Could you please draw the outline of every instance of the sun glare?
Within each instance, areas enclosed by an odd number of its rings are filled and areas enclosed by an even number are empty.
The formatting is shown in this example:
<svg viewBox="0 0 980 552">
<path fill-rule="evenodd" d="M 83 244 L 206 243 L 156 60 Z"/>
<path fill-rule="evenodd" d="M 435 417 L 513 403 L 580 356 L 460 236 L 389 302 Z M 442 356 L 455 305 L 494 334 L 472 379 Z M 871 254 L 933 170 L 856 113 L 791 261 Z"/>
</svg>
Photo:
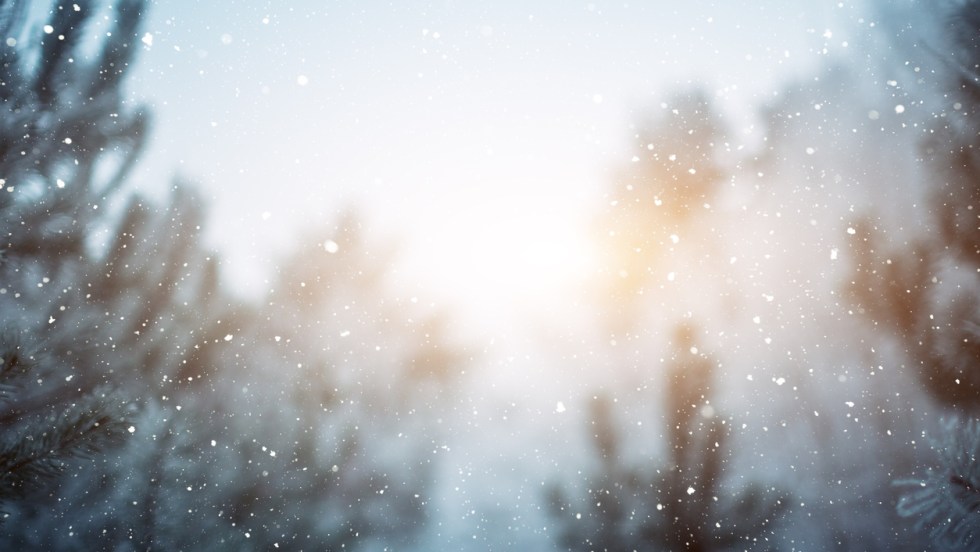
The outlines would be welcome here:
<svg viewBox="0 0 980 552">
<path fill-rule="evenodd" d="M 466 287 L 465 280 L 470 280 L 474 283 L 469 291 L 477 293 L 491 287 L 497 287 L 503 295 L 519 298 L 540 297 L 546 294 L 548 290 L 580 277 L 586 266 L 586 247 L 560 217 L 529 214 L 522 214 L 494 221 L 480 229 L 467 260 L 469 274 L 460 283 Z"/>
<path fill-rule="evenodd" d="M 432 223 L 440 228 L 438 234 L 430 237 L 429 244 L 421 254 L 427 256 L 418 264 L 428 267 L 426 279 L 459 307 L 480 318 L 547 313 L 559 310 L 589 277 L 594 263 L 594 250 L 586 232 L 588 220 L 574 209 L 560 209 L 538 205 L 526 205 L 501 211 L 494 206 L 473 206 Z"/>
</svg>

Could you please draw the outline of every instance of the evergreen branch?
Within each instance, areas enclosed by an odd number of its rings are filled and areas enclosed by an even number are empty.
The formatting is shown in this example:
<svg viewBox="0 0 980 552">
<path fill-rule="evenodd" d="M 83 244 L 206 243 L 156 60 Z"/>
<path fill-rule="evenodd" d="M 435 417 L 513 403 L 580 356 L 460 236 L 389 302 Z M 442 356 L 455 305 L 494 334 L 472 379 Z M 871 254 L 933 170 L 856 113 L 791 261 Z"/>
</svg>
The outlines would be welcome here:
<svg viewBox="0 0 980 552">
<path fill-rule="evenodd" d="M 0 86 L 0 102 L 7 102 L 23 90 L 23 78 L 19 58 L 19 52 L 16 48 L 8 46 L 0 48 L 0 81 L 7 86 Z M 27 2 L 19 0 L 5 0 L 0 3 L 0 36 L 15 38 L 17 31 L 23 27 L 27 10 Z"/>
<path fill-rule="evenodd" d="M 98 64 L 99 69 L 98 73 L 99 77 L 90 83 L 89 95 L 95 97 L 111 92 L 118 92 L 120 79 L 124 74 L 136 50 L 132 43 L 135 39 L 145 6 L 144 0 L 124 0 L 116 6 L 117 18 L 112 36 L 103 49 L 101 58 Z"/>
<path fill-rule="evenodd" d="M 50 106 L 57 101 L 59 93 L 70 86 L 69 70 L 73 65 L 72 54 L 82 37 L 81 29 L 94 11 L 93 7 L 80 0 L 74 6 L 58 6 L 50 22 L 53 30 L 42 43 L 42 58 L 45 62 L 40 65 L 38 74 L 35 79 L 35 92 L 43 105 Z"/>
<path fill-rule="evenodd" d="M 907 488 L 897 505 L 897 513 L 903 517 L 917 518 L 915 524 L 917 530 L 927 532 L 939 549 L 947 550 L 973 550 L 980 544 L 980 464 L 977 456 L 980 451 L 980 424 L 972 419 L 961 424 L 954 418 L 945 423 L 940 438 L 933 442 L 933 448 L 939 452 L 940 468 L 927 470 L 922 478 L 896 480 L 893 485 Z"/>
<path fill-rule="evenodd" d="M 14 341 L 9 333 L 0 338 L 0 403 L 9 400 L 13 393 L 22 387 L 33 367 L 33 359 L 30 354 L 26 354 L 23 348 Z"/>
<path fill-rule="evenodd" d="M 127 432 L 128 424 L 106 404 L 90 399 L 85 403 L 52 416 L 37 418 L 20 431 L 15 438 L 0 445 L 0 501 L 22 498 L 30 491 L 59 476 L 72 459 L 89 459 L 118 442 Z"/>
<path fill-rule="evenodd" d="M 975 69 L 970 67 L 955 57 L 955 53 L 946 56 L 928 44 L 924 43 L 919 45 L 922 48 L 935 59 L 945 65 L 963 78 L 963 82 L 968 83 L 975 87 L 980 87 L 980 76 Z"/>
<path fill-rule="evenodd" d="M 11 36 L 17 30 L 23 27 L 28 3 L 23 0 L 2 0 L 0 3 L 0 32 L 5 36 Z"/>
</svg>

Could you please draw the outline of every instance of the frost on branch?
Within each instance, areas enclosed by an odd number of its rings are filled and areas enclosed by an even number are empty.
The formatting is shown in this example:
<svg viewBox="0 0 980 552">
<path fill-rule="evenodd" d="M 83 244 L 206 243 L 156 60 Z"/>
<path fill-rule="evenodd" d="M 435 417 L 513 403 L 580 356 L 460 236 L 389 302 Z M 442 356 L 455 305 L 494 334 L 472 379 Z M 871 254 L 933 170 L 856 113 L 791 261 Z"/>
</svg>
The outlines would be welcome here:
<svg viewBox="0 0 980 552">
<path fill-rule="evenodd" d="M 974 550 L 980 542 L 980 466 L 977 455 L 980 450 L 980 424 L 972 419 L 963 423 L 954 418 L 945 422 L 940 436 L 932 443 L 932 448 L 938 452 L 940 461 L 938 467 L 928 469 L 922 477 L 895 481 L 895 485 L 906 489 L 896 507 L 901 516 L 915 519 L 915 529 L 927 532 L 937 547 L 944 550 Z"/>
</svg>

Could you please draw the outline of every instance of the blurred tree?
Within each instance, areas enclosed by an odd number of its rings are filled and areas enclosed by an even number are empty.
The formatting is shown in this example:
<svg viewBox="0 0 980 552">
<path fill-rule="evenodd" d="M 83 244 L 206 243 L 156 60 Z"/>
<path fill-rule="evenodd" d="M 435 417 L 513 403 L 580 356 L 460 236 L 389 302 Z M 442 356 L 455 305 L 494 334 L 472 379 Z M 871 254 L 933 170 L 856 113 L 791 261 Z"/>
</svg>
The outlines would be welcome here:
<svg viewBox="0 0 980 552">
<path fill-rule="evenodd" d="M 850 289 L 859 307 L 873 324 L 890 329 L 898 336 L 923 383 L 937 402 L 960 411 L 976 412 L 980 405 L 980 304 L 976 274 L 980 269 L 980 152 L 975 148 L 980 127 L 980 64 L 978 2 L 970 0 L 948 15 L 949 38 L 939 49 L 950 52 L 936 60 L 947 67 L 943 93 L 949 97 L 943 116 L 937 119 L 921 146 L 919 159 L 929 192 L 923 219 L 927 230 L 909 241 L 890 244 L 886 232 L 868 217 L 857 233 L 862 238 L 854 250 L 856 266 Z"/>
<path fill-rule="evenodd" d="M 175 489 L 165 502 L 166 546 L 176 548 L 197 546 L 203 542 L 220 549 L 268 549 L 276 545 L 291 548 L 334 550 L 408 545 L 423 527 L 434 465 L 432 454 L 443 438 L 439 420 L 448 416 L 450 390 L 465 359 L 449 342 L 439 317 L 387 293 L 383 275 L 389 260 L 383 248 L 376 256 L 360 234 L 358 219 L 350 214 L 284 260 L 263 304 L 248 321 L 237 326 L 215 360 L 227 376 L 213 380 L 213 390 L 181 417 L 174 453 L 164 458 L 165 472 L 177 475 L 194 493 Z M 215 523 L 226 530 L 222 542 L 215 542 Z"/>
<path fill-rule="evenodd" d="M 937 550 L 975 550 L 980 542 L 980 524 L 977 519 L 980 476 L 975 459 L 980 450 L 980 431 L 975 420 L 980 408 L 980 280 L 980 154 L 978 140 L 980 133 L 980 1 L 971 0 L 945 6 L 944 34 L 939 43 L 926 46 L 942 70 L 938 71 L 944 110 L 921 145 L 921 161 L 929 195 L 925 216 L 929 231 L 903 249 L 915 252 L 909 256 L 884 244 L 880 233 L 872 233 L 857 255 L 859 264 L 854 283 L 857 297 L 873 321 L 896 330 L 929 393 L 942 407 L 970 416 L 947 419 L 939 438 L 930 443 L 941 459 L 941 468 L 927 470 L 922 477 L 896 481 L 905 492 L 898 504 L 898 513 L 915 520 L 915 527 L 930 535 Z"/>
<path fill-rule="evenodd" d="M 592 404 L 591 429 L 599 466 L 586 480 L 587 497 L 576 496 L 556 483 L 551 489 L 552 515 L 561 520 L 560 541 L 569 550 L 717 550 L 741 547 L 766 548 L 772 544 L 765 535 L 786 503 L 771 490 L 754 487 L 733 492 L 727 486 L 739 477 L 725 466 L 728 423 L 713 410 L 714 362 L 698 350 L 690 322 L 700 308 L 716 317 L 719 308 L 729 310 L 732 305 L 729 268 L 718 261 L 724 243 L 719 231 L 716 206 L 727 171 L 723 161 L 728 147 L 719 115 L 703 92 L 695 91 L 676 95 L 661 105 L 663 111 L 635 135 L 637 151 L 630 165 L 617 176 L 606 210 L 598 221 L 604 267 L 598 297 L 603 328 L 654 355 L 669 347 L 673 360 L 665 375 L 663 403 L 666 415 L 665 458 L 661 465 L 634 466 L 628 455 L 638 445 L 627 441 L 618 429 L 610 402 L 601 396 Z M 644 383 L 650 380 L 650 372 L 638 375 Z M 629 371 L 629 360 L 622 358 L 622 370 Z M 673 340 L 660 337 L 673 328 Z M 675 283 L 679 273 L 684 283 Z"/>
<path fill-rule="evenodd" d="M 310 248 L 290 257 L 262 306 L 234 297 L 220 287 L 217 258 L 201 244 L 204 208 L 188 184 L 177 183 L 166 200 L 157 203 L 129 194 L 123 185 L 144 144 L 147 116 L 124 101 L 120 81 L 139 45 L 138 27 L 145 3 L 135 0 L 107 4 L 81 1 L 54 5 L 44 28 L 32 26 L 28 2 L 0 1 L 0 97 L 5 114 L 0 120 L 0 359 L 0 494 L 9 521 L 0 528 L 0 548 L 13 550 L 184 549 L 265 550 L 277 546 L 307 549 L 348 549 L 409 542 L 422 526 L 440 413 L 462 357 L 447 341 L 441 317 L 407 307 L 382 284 L 387 257 L 371 257 L 352 216 Z M 46 493 L 26 493 L 44 478 L 59 484 Z M 89 460 L 82 469 L 67 471 L 71 456 Z M 83 42 L 97 24 L 104 40 Z M 109 447 L 125 435 L 125 446 Z"/>
<path fill-rule="evenodd" d="M 691 327 L 681 326 L 677 331 L 673 361 L 668 370 L 669 383 L 665 388 L 667 460 L 661 466 L 632 467 L 624 458 L 610 402 L 606 397 L 598 397 L 592 405 L 591 425 L 594 449 L 599 459 L 598 473 L 587 477 L 588 496 L 583 499 L 569 496 L 558 484 L 551 487 L 552 514 L 563 522 L 560 531 L 562 546 L 569 550 L 639 550 L 652 548 L 695 551 L 742 549 L 775 549 L 771 527 L 788 504 L 787 497 L 772 489 L 753 486 L 737 491 L 729 491 L 725 476 L 725 446 L 730 425 L 711 406 L 713 361 L 697 350 Z"/>
<path fill-rule="evenodd" d="M 655 282 L 663 281 L 669 261 L 675 258 L 680 238 L 697 244 L 706 258 L 711 253 L 699 225 L 710 210 L 725 172 L 719 158 L 726 143 L 719 117 L 702 91 L 676 94 L 662 105 L 663 111 L 639 129 L 635 137 L 637 150 L 630 166 L 618 175 L 607 202 L 608 207 L 598 220 L 598 232 L 602 254 L 603 287 L 599 290 L 607 325 L 615 333 L 637 324 L 638 313 L 650 305 L 642 296 L 655 295 Z"/>
</svg>

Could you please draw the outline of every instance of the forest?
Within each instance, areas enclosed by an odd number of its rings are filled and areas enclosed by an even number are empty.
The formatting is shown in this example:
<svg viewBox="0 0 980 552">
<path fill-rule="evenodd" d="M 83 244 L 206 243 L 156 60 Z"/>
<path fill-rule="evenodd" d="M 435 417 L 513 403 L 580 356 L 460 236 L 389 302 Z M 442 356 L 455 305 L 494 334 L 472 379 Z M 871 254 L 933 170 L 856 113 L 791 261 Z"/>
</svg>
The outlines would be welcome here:
<svg viewBox="0 0 980 552">
<path fill-rule="evenodd" d="M 536 311 L 519 345 L 462 330 L 454 307 L 399 288 L 400 244 L 373 231 L 371 214 L 346 204 L 288 239 L 258 294 L 239 293 L 221 247 L 209 238 L 213 191 L 178 167 L 148 183 L 141 164 L 161 144 L 153 139 L 159 108 L 134 95 L 127 81 L 154 40 L 146 17 L 166 3 L 129 0 L 37 3 L 0 0 L 0 294 L 0 550 L 537 550 L 610 551 L 979 550 L 980 541 L 980 213 L 980 1 L 869 3 L 876 24 L 863 23 L 849 58 L 827 59 L 753 107 L 761 139 L 750 144 L 709 86 L 694 82 L 670 90 L 621 130 L 632 152 L 615 160 L 581 226 L 592 242 L 586 278 L 560 290 L 568 321 Z M 546 272 L 552 265 L 531 258 L 521 270 Z M 492 301 L 528 301 L 501 288 Z M 285 156 L 270 155 L 264 162 L 287 172 Z"/>
</svg>

